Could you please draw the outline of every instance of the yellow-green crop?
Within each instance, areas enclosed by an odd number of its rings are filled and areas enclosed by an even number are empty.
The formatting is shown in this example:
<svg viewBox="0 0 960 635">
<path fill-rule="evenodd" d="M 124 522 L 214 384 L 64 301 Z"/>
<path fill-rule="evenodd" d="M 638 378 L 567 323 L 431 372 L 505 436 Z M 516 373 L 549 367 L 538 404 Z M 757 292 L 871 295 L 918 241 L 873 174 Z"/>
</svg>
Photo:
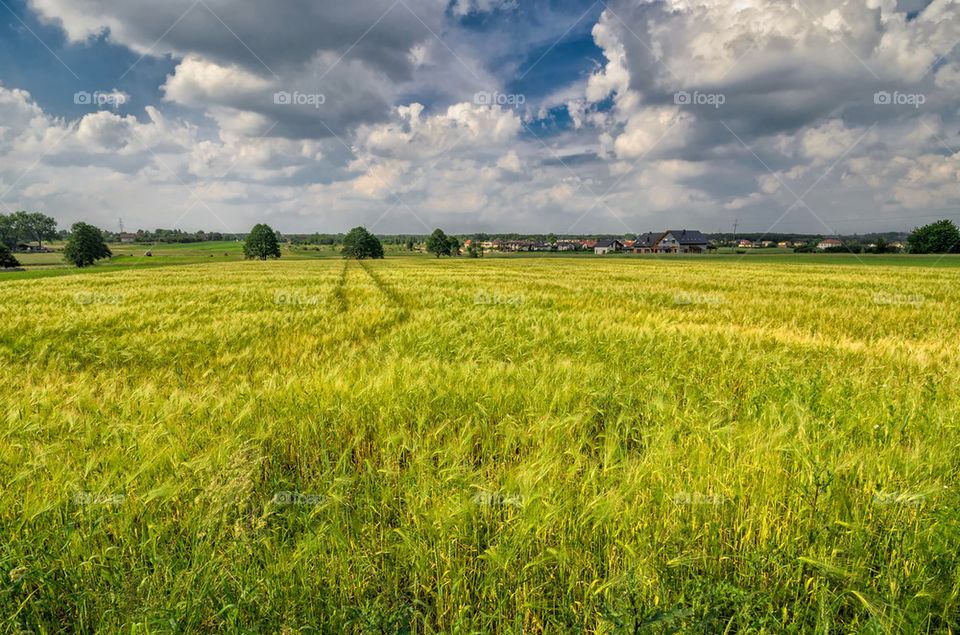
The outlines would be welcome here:
<svg viewBox="0 0 960 635">
<path fill-rule="evenodd" d="M 419 632 L 871 632 L 946 633 L 960 624 L 960 515 L 956 487 L 960 458 L 960 271 L 949 259 L 934 267 L 712 259 L 589 258 L 232 262 L 0 282 L 0 612 L 3 632 Z"/>
</svg>

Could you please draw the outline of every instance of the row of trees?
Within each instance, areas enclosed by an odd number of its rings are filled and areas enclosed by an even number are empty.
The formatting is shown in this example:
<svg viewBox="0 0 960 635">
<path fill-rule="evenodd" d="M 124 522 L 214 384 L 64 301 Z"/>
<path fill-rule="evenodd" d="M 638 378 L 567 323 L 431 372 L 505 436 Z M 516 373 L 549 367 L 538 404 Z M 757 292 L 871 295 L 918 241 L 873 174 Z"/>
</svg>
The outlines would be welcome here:
<svg viewBox="0 0 960 635">
<path fill-rule="evenodd" d="M 31 242 L 35 241 L 41 248 L 43 241 L 54 240 L 57 236 L 57 223 L 55 219 L 42 213 L 31 213 L 24 211 L 17 211 L 8 215 L 0 214 L 0 242 L 9 249 L 15 249 L 19 241 Z"/>
<path fill-rule="evenodd" d="M 0 216 L 0 268 L 18 267 L 19 263 L 10 250 L 23 235 L 40 243 L 56 236 L 56 221 L 42 214 L 21 212 Z M 106 243 L 100 229 L 79 221 L 72 226 L 64 251 L 66 261 L 79 267 L 91 266 L 97 260 L 110 257 L 112 253 Z M 960 253 L 960 231 L 951 220 L 941 220 L 914 230 L 907 239 L 910 253 Z M 342 254 L 344 258 L 363 259 L 385 257 L 381 240 L 361 226 L 357 226 L 344 236 Z M 248 235 L 243 248 L 245 257 L 255 259 L 279 258 L 281 254 L 277 233 L 266 224 L 256 224 Z M 437 257 L 461 255 L 461 245 L 456 237 L 448 236 L 438 227 L 426 240 L 426 250 Z M 831 248 L 837 251 L 859 253 L 863 248 L 855 243 Z M 886 240 L 881 237 L 876 241 L 875 253 L 883 253 L 889 249 Z M 482 253 L 473 241 L 467 251 L 470 257 L 480 257 Z M 413 248 L 412 239 L 408 239 L 406 247 Z"/>
</svg>

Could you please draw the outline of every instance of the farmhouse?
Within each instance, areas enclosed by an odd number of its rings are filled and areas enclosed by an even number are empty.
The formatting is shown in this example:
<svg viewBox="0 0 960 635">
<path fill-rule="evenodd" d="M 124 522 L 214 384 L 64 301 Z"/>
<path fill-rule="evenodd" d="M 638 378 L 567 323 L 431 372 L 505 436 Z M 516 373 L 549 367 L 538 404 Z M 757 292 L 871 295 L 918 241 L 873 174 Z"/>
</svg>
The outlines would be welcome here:
<svg viewBox="0 0 960 635">
<path fill-rule="evenodd" d="M 824 250 L 828 248 L 842 246 L 842 242 L 836 239 L 829 238 L 821 241 L 817 244 L 816 249 L 820 250 Z"/>
<path fill-rule="evenodd" d="M 612 251 L 617 253 L 623 249 L 623 243 L 616 239 L 606 239 L 597 242 L 594 247 L 594 254 L 606 254 Z"/>
<path fill-rule="evenodd" d="M 136 238 L 136 234 L 128 233 L 120 233 L 119 238 L 121 243 L 134 243 Z"/>
</svg>

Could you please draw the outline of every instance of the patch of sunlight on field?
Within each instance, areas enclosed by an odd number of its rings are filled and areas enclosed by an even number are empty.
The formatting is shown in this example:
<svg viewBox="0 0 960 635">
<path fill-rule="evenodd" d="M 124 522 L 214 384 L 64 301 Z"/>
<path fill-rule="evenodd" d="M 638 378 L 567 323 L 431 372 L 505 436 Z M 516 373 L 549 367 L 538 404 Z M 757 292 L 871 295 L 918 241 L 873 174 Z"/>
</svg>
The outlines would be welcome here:
<svg viewBox="0 0 960 635">
<path fill-rule="evenodd" d="M 334 260 L 219 263 L 4 282 L 0 287 L 0 471 L 0 560 L 2 623 L 7 630 L 111 632 L 489 632 L 946 632 L 960 620 L 960 528 L 956 489 L 960 410 L 960 269 L 703 260 L 409 259 L 357 263 Z"/>
</svg>

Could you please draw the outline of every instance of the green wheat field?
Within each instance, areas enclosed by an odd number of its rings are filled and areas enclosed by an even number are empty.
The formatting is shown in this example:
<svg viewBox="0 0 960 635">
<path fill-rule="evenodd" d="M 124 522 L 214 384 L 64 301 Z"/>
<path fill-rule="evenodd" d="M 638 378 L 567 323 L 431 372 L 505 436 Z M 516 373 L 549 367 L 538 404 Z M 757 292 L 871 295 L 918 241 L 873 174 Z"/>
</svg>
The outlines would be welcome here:
<svg viewBox="0 0 960 635">
<path fill-rule="evenodd" d="M 960 624 L 960 260 L 831 258 L 393 258 L 351 263 L 334 258 L 244 262 L 219 255 L 219 262 L 0 280 L 0 631 L 7 633 L 735 633 L 956 633 Z"/>
</svg>

